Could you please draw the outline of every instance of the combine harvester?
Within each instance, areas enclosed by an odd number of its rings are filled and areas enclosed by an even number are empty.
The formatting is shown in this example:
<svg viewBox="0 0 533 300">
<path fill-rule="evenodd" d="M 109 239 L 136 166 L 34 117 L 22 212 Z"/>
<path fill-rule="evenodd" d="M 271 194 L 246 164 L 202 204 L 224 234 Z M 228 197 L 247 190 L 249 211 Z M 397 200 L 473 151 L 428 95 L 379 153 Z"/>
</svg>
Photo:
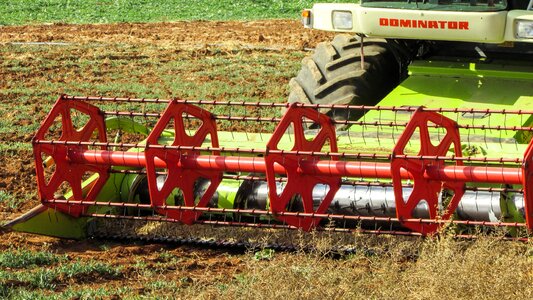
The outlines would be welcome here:
<svg viewBox="0 0 533 300">
<path fill-rule="evenodd" d="M 500 227 L 511 238 L 527 239 L 533 229 L 533 22 L 533 2 L 497 0 L 441 1 L 364 1 L 360 4 L 318 4 L 302 13 L 304 25 L 309 28 L 349 33 L 337 36 L 332 42 L 319 44 L 312 56 L 305 58 L 298 76 L 291 81 L 289 103 L 262 103 L 60 96 L 32 141 L 41 205 L 5 226 L 12 229 L 68 238 L 86 238 L 92 220 L 102 218 L 268 228 L 339 231 L 422 236 L 435 234 L 445 225 L 453 224 L 457 236 L 471 236 L 481 228 L 490 232 Z"/>
</svg>

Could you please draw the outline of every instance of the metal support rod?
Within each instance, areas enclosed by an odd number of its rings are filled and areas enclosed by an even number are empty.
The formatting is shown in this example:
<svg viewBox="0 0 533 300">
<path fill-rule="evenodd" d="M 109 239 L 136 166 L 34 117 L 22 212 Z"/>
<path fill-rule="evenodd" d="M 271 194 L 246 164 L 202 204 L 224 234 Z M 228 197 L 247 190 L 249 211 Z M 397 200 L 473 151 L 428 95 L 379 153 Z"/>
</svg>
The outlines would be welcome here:
<svg viewBox="0 0 533 300">
<path fill-rule="evenodd" d="M 367 122 L 363 121 L 345 120 L 331 120 L 332 124 L 362 126 L 385 127 L 397 127 L 402 128 L 406 126 L 409 122 L 391 122 L 371 121 Z M 529 126 L 505 126 L 497 125 L 493 126 L 468 124 L 458 124 L 457 128 L 462 129 L 473 130 L 477 129 L 484 130 L 509 131 L 533 131 L 533 127 Z M 223 121 L 259 122 L 264 122 L 277 123 L 281 121 L 281 118 L 273 117 L 254 117 L 240 116 L 218 115 L 214 115 L 212 119 Z M 147 113 L 133 112 L 111 111 L 106 111 L 102 113 L 106 116 L 139 117 L 148 118 L 149 117 L 158 118 L 162 116 L 162 113 Z M 437 125 L 429 125 L 430 128 L 443 128 Z M 184 116 L 187 119 L 195 119 L 194 117 Z M 311 121 L 306 121 L 303 123 L 312 124 L 314 123 Z"/>
<path fill-rule="evenodd" d="M 431 180 L 444 181 L 513 184 L 522 184 L 522 172 L 521 168 L 485 166 L 429 166 L 423 177 Z M 300 163 L 300 171 L 305 174 L 310 174 L 318 176 L 334 176 L 364 178 L 392 178 L 390 163 L 351 161 L 303 160 Z M 181 167 L 192 169 L 209 170 L 225 172 L 239 172 L 266 173 L 266 167 L 263 157 L 248 157 L 207 155 L 191 156 L 183 155 L 180 161 Z M 140 153 L 117 151 L 85 150 L 74 150 L 68 151 L 68 160 L 73 163 L 86 164 L 133 167 L 142 168 L 146 166 L 145 154 Z M 166 168 L 165 164 L 160 159 L 155 159 L 156 168 Z M 275 166 L 274 171 L 280 175 L 285 172 L 284 168 Z M 401 175 L 403 179 L 411 179 L 408 172 L 402 170 Z"/>
<path fill-rule="evenodd" d="M 42 202 L 51 205 L 64 204 L 90 206 L 117 207 L 120 208 L 146 209 L 162 208 L 167 210 L 186 211 L 194 211 L 212 213 L 230 213 L 246 215 L 267 216 L 287 216 L 310 217 L 325 219 L 339 220 L 381 222 L 399 222 L 399 218 L 388 217 L 349 215 L 332 214 L 326 213 L 322 214 L 316 213 L 292 212 L 280 212 L 275 214 L 268 210 L 252 209 L 236 209 L 205 207 L 173 206 L 167 205 L 156 207 L 148 204 L 117 202 L 93 201 L 83 201 L 69 200 L 53 199 L 51 200 L 45 200 Z M 424 219 L 423 218 L 415 218 L 411 219 L 403 219 L 404 222 L 434 224 L 458 224 L 472 226 L 485 226 L 508 227 L 525 227 L 526 223 L 510 222 L 496 222 L 484 221 L 462 220 Z"/>
<path fill-rule="evenodd" d="M 33 141 L 34 145 L 80 146 L 101 147 L 106 149 L 113 148 L 136 148 L 149 149 L 153 148 L 180 151 L 190 151 L 217 152 L 235 154 L 245 154 L 264 155 L 267 153 L 266 149 L 250 149 L 238 148 L 199 146 L 181 146 L 159 145 L 148 145 L 139 143 L 135 144 L 131 143 L 89 142 L 75 141 L 47 140 L 43 140 L 37 139 Z M 466 157 L 450 156 L 420 155 L 404 155 L 397 154 L 394 158 L 399 158 L 415 160 L 452 161 L 459 161 L 471 163 L 523 164 L 523 158 L 486 157 L 482 157 L 464 156 Z M 302 151 L 298 150 L 294 151 L 284 150 L 269 150 L 269 154 L 296 155 L 303 155 L 317 157 L 335 157 L 341 159 L 352 159 L 359 160 L 363 159 L 372 160 L 392 160 L 392 154 L 362 153 L 332 152 L 306 151 Z"/>
</svg>

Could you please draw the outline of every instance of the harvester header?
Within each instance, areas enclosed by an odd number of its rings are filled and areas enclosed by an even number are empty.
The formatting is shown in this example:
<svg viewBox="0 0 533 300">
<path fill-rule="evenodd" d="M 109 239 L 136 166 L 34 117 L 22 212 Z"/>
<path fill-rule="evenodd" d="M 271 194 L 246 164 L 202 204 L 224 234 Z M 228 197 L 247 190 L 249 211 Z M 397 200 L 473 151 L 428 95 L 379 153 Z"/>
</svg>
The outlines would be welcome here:
<svg viewBox="0 0 533 300">
<path fill-rule="evenodd" d="M 444 225 L 502 227 L 533 229 L 533 145 L 529 143 L 520 158 L 489 157 L 470 153 L 469 141 L 485 137 L 485 143 L 500 142 L 487 137 L 487 131 L 533 131 L 532 127 L 497 124 L 477 125 L 460 123 L 471 115 L 510 115 L 530 117 L 533 111 L 477 109 L 336 105 L 263 103 L 90 97 L 75 97 L 63 95 L 57 101 L 36 134 L 33 143 L 41 208 L 33 211 L 33 215 L 47 213 L 66 215 L 68 220 L 103 218 L 166 221 L 182 223 L 315 230 L 352 231 L 422 235 L 434 234 Z M 333 108 L 379 114 L 382 120 L 336 120 L 319 111 Z M 23 227 L 27 216 L 9 224 L 26 230 L 54 235 L 53 229 Z M 286 109 L 282 117 L 266 117 L 268 109 L 278 111 L 282 108 Z M 396 142 L 388 149 L 378 143 L 387 136 Z M 353 132 L 337 131 L 338 125 L 352 125 Z M 232 126 L 242 126 L 245 132 L 233 132 Z M 269 134 L 262 129 L 275 126 L 273 133 Z M 353 151 L 353 144 L 366 151 Z"/>
</svg>

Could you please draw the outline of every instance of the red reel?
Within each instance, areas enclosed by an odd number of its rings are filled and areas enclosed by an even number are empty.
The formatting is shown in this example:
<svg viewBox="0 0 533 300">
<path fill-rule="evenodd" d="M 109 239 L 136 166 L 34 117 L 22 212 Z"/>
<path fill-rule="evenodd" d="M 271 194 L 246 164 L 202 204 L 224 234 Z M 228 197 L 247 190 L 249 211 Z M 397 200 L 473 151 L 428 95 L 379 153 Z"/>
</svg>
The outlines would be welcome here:
<svg viewBox="0 0 533 300">
<path fill-rule="evenodd" d="M 417 156 L 446 156 L 452 145 L 455 157 L 462 157 L 459 131 L 456 122 L 437 113 L 424 111 L 421 107 L 413 115 L 399 139 L 394 149 L 391 164 L 391 170 L 394 189 L 397 216 L 402 225 L 414 231 L 426 234 L 436 233 L 440 225 L 417 222 L 407 222 L 406 219 L 415 219 L 413 212 L 417 206 L 425 201 L 429 214 L 428 218 L 434 220 L 438 218 L 448 220 L 455 211 L 464 193 L 464 182 L 445 182 L 427 179 L 424 175 L 428 167 L 436 166 L 440 168 L 444 167 L 444 161 L 437 159 L 416 159 L 403 157 L 408 144 L 417 130 L 419 134 L 420 150 Z M 404 200 L 402 182 L 400 174 L 403 168 L 414 180 L 413 188 L 408 200 Z M 442 215 L 438 214 L 439 204 L 439 194 L 444 190 L 449 191 L 452 197 L 444 208 Z M 445 130 L 445 135 L 434 144 L 431 138 L 430 123 Z M 456 165 L 462 165 L 462 161 L 455 160 Z"/>
<path fill-rule="evenodd" d="M 68 145 L 60 142 L 106 142 L 106 130 L 102 112 L 95 106 L 77 101 L 67 100 L 61 95 L 37 132 L 33 140 L 33 150 L 36 163 L 36 168 L 39 196 L 42 201 L 54 199 L 65 182 L 71 187 L 72 197 L 66 200 L 78 200 L 93 201 L 109 177 L 108 166 L 75 163 L 68 159 L 68 152 L 73 149 L 80 150 L 88 150 L 88 145 Z M 77 217 L 86 212 L 87 206 L 56 204 L 52 205 L 44 204 L 70 215 Z M 47 179 L 43 157 L 52 158 L 56 168 Z M 78 128 L 73 124 L 72 115 L 74 111 L 82 118 L 87 119 L 83 126 Z M 55 140 L 49 136 L 54 125 L 60 125 L 60 137 Z M 83 186 L 83 181 L 92 174 L 97 174 L 98 178 L 94 180 L 87 186 Z M 58 144 L 40 143 L 45 142 L 56 141 Z M 101 146 L 100 150 L 105 150 L 105 146 Z"/>
<path fill-rule="evenodd" d="M 148 147 L 145 152 L 147 177 L 151 202 L 153 206 L 162 207 L 155 210 L 171 219 L 180 221 L 186 224 L 193 224 L 202 213 L 197 211 L 184 211 L 168 210 L 163 207 L 167 204 L 167 199 L 172 196 L 174 191 L 179 190 L 182 194 L 183 203 L 178 204 L 189 207 L 206 207 L 213 196 L 222 179 L 222 172 L 216 171 L 188 169 L 182 167 L 181 159 L 199 155 L 201 151 L 189 150 L 182 150 Z M 147 139 L 147 145 L 160 145 L 159 140 L 168 125 L 174 122 L 174 136 L 171 146 L 190 146 L 199 147 L 210 137 L 212 147 L 219 147 L 215 120 L 210 112 L 193 105 L 180 103 L 172 100 Z M 155 159 L 161 160 L 166 166 L 168 172 L 165 181 L 158 187 Z M 189 135 L 184 120 L 186 118 L 192 118 L 202 123 L 194 134 Z M 196 200 L 195 187 L 200 180 L 209 180 L 209 186 L 203 194 Z M 212 151 L 213 155 L 219 155 L 218 151 Z"/>
<path fill-rule="evenodd" d="M 291 105 L 276 128 L 267 145 L 267 152 L 265 157 L 266 171 L 266 176 L 269 189 L 270 209 L 274 215 L 288 211 L 287 206 L 296 196 L 301 198 L 304 213 L 325 213 L 338 189 L 340 188 L 341 178 L 334 176 L 318 176 L 303 174 L 299 166 L 301 161 L 320 160 L 315 156 L 300 154 L 285 154 L 268 152 L 272 150 L 279 150 L 279 144 L 285 132 L 292 126 L 294 130 L 294 145 L 291 151 L 307 151 L 320 152 L 329 141 L 329 152 L 337 152 L 335 129 L 329 117 L 310 108 L 302 108 L 296 103 Z M 289 225 L 301 228 L 307 232 L 318 225 L 321 218 L 293 216 L 279 216 L 275 217 Z M 316 210 L 313 201 L 313 189 L 319 184 L 325 184 L 330 188 Z M 274 169 L 276 164 L 282 166 L 286 172 L 287 181 L 282 191 L 278 194 L 276 176 Z M 304 133 L 303 123 L 311 121 L 321 127 L 313 140 L 308 140 Z M 330 160 L 338 160 L 335 156 Z"/>
</svg>

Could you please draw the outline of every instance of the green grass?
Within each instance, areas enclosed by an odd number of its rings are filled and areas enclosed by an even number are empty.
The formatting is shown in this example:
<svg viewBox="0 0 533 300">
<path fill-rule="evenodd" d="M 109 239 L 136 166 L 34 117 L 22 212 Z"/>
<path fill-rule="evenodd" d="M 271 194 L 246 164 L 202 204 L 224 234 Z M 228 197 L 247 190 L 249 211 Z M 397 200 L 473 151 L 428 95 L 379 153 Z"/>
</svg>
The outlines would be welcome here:
<svg viewBox="0 0 533 300">
<path fill-rule="evenodd" d="M 16 287 L 4 286 L 0 283 L 0 296 L 3 299 L 14 299 L 51 300 L 58 299 L 58 300 L 67 299 L 120 299 L 122 295 L 131 295 L 131 288 L 127 286 L 117 288 L 99 287 L 70 287 L 61 292 L 48 291 L 41 289 L 30 289 L 23 287 Z"/>
<path fill-rule="evenodd" d="M 147 251 L 126 247 L 134 251 L 117 251 L 115 247 L 94 253 L 93 260 L 82 259 L 78 256 L 87 256 L 88 252 L 71 251 L 67 257 L 47 251 L 41 252 L 17 249 L 3 250 L 18 258 L 8 265 L 0 265 L 0 299 L 108 299 L 113 298 L 136 299 L 219 299 L 284 299 L 382 299 L 531 299 L 533 292 L 529 287 L 533 277 L 533 252 L 530 244 L 503 241 L 494 236 L 481 236 L 475 241 L 458 240 L 445 233 L 438 238 L 423 239 L 381 236 L 353 235 L 334 236 L 328 233 L 308 235 L 278 233 L 294 243 L 304 245 L 311 243 L 319 248 L 310 252 L 285 253 L 266 250 L 243 254 L 226 253 L 214 249 L 206 250 L 178 247 L 153 247 Z M 347 256 L 335 258 L 329 256 L 326 248 L 336 244 L 339 238 L 354 244 L 359 251 Z M 16 262 L 22 257 L 28 257 L 28 261 L 41 262 L 22 266 Z M 128 261 L 119 256 L 113 261 L 113 253 L 132 255 Z M 81 241 L 76 245 L 87 245 Z M 224 229 L 218 228 L 211 231 L 219 231 Z"/>
<path fill-rule="evenodd" d="M 6 250 L 0 253 L 0 298 L 27 299 L 31 298 L 42 299 L 49 299 L 44 293 L 51 291 L 63 290 L 68 284 L 75 283 L 81 284 L 98 282 L 123 278 L 122 267 L 117 267 L 110 264 L 92 260 L 87 261 L 75 260 L 70 262 L 66 255 L 59 255 L 46 250 L 42 251 L 33 251 L 20 248 Z M 96 290 L 68 289 L 62 292 L 63 298 L 83 297 L 87 298 L 107 296 L 118 293 L 101 288 Z M 40 291 L 35 296 L 32 291 Z"/>
<path fill-rule="evenodd" d="M 9 210 L 13 210 L 17 209 L 20 205 L 26 202 L 34 196 L 33 192 L 29 194 L 24 194 L 24 196 L 20 198 L 20 195 L 15 195 L 9 192 L 4 190 L 0 190 L 0 207 L 4 207 L 8 209 Z M 8 143 L 0 145 L 0 150 L 5 146 L 9 147 Z M 16 151 L 16 148 L 8 148 L 11 150 Z M 0 254 L 0 258 L 1 256 L 3 254 Z M 3 152 L 1 151 L 0 151 L 1 154 Z M 1 266 L 1 262 L 0 260 L 0 264 Z"/>
<path fill-rule="evenodd" d="M 71 288 L 61 293 L 48 293 L 44 294 L 42 290 L 30 290 L 23 288 L 17 288 L 6 290 L 5 297 L 7 299 L 24 299 L 41 300 L 84 299 L 120 299 L 120 296 L 131 290 L 127 287 L 115 289 L 116 288 L 107 288 L 103 287 L 101 288 L 79 288 L 75 289 Z M 0 288 L 0 296 L 1 292 L 1 285 Z"/>
<path fill-rule="evenodd" d="M 0 144 L 0 153 L 11 151 L 32 149 L 29 140 L 57 98 L 59 94 L 145 97 L 150 98 L 172 98 L 266 102 L 284 102 L 287 97 L 287 83 L 296 73 L 305 53 L 300 51 L 256 52 L 250 55 L 246 51 L 220 52 L 191 59 L 191 52 L 185 51 L 177 52 L 165 49 L 156 51 L 150 46 L 131 46 L 127 48 L 112 46 L 105 49 L 95 49 L 87 45 L 56 47 L 28 47 L 20 45 L 0 47 L 0 67 L 8 80 L 5 85 L 0 85 L 0 114 L 8 117 L 0 119 L 0 138 L 6 142 Z M 224 111 L 225 107 L 219 106 L 212 111 L 218 114 L 244 115 L 244 108 L 232 108 L 232 112 Z M 280 116 L 281 112 L 277 109 L 266 109 L 261 112 L 262 116 L 275 115 Z M 260 129 L 264 132 L 272 132 L 275 123 L 264 123 Z M 220 124 L 222 130 L 236 125 L 223 120 Z M 119 51 L 121 55 L 109 60 L 110 55 Z M 109 110 L 117 110 L 116 105 L 102 107 Z M 120 109 L 139 110 L 140 106 Z M 154 110 L 159 112 L 164 108 L 160 105 Z M 77 57 L 72 57 L 71 52 L 79 53 Z M 33 57 L 30 62 L 25 57 Z M 162 59 L 169 62 L 162 63 Z"/>
<path fill-rule="evenodd" d="M 12 156 L 14 152 L 21 151 L 27 151 L 32 149 L 32 147 L 31 143 L 25 142 L 2 142 L 4 143 L 0 143 L 0 155 L 5 157 L 6 156 Z M 9 124 L 5 126 L 11 126 L 13 125 Z"/>
<path fill-rule="evenodd" d="M 63 261 L 67 258 L 64 256 L 60 256 L 48 251 L 44 251 L 36 252 L 24 249 L 15 249 L 4 251 L 0 253 L 0 267 L 5 268 L 24 268 L 38 266 L 46 266 L 54 264 L 61 261 Z"/>
<path fill-rule="evenodd" d="M 153 22 L 187 20 L 250 20 L 283 18 L 294 19 L 299 18 L 300 12 L 303 8 L 311 7 L 315 1 L 309 0 L 179 0 L 154 1 L 146 0 L 18 0 L 16 1 L 0 1 L 0 25 L 14 25 L 38 23 L 106 23 L 129 22 Z M 344 2 L 337 0 L 330 0 L 326 2 Z"/>
<path fill-rule="evenodd" d="M 85 281 L 91 282 L 104 279 L 108 279 L 117 278 L 121 277 L 121 267 L 115 267 L 109 264 L 95 261 L 75 261 L 68 264 L 64 264 L 55 270 L 64 278 L 69 278 L 67 279 L 76 278 Z M 87 277 L 86 279 L 81 277 Z"/>
</svg>

